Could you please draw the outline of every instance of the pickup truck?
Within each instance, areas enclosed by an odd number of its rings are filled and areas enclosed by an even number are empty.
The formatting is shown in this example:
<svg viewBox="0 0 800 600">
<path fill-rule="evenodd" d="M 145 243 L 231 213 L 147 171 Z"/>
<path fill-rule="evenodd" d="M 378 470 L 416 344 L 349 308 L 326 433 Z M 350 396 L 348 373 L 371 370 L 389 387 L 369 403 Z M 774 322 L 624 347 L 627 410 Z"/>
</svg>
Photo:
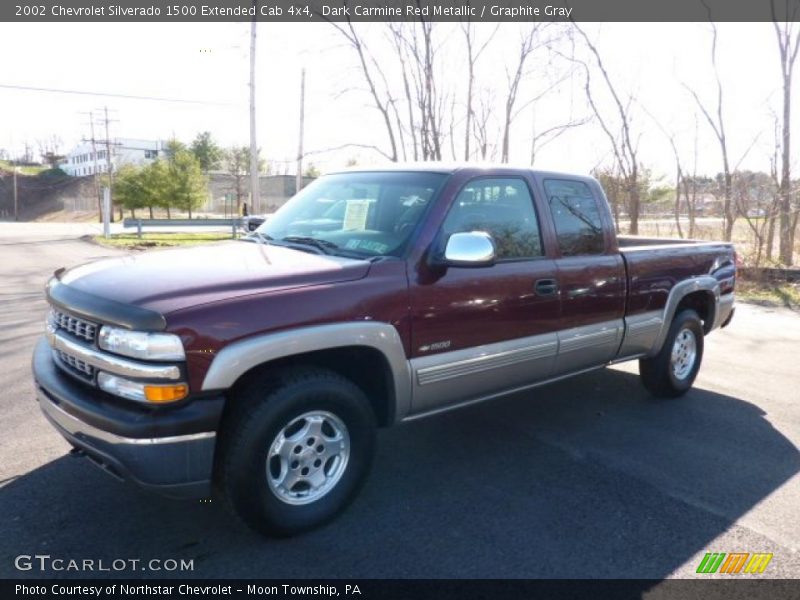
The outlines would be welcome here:
<svg viewBox="0 0 800 600">
<path fill-rule="evenodd" d="M 148 252 L 56 271 L 45 287 L 50 312 L 32 361 L 38 401 L 45 416 L 73 447 L 116 478 L 177 498 L 207 497 L 217 492 L 247 525 L 267 535 L 291 535 L 329 521 L 352 501 L 369 470 L 379 428 L 525 390 L 622 361 L 639 360 L 642 384 L 655 396 L 678 397 L 691 388 L 702 360 L 705 334 L 727 325 L 733 315 L 736 257 L 732 244 L 618 237 L 601 185 L 589 177 L 506 167 L 422 165 L 338 172 L 321 177 L 288 202 L 247 238 L 203 246 Z"/>
</svg>

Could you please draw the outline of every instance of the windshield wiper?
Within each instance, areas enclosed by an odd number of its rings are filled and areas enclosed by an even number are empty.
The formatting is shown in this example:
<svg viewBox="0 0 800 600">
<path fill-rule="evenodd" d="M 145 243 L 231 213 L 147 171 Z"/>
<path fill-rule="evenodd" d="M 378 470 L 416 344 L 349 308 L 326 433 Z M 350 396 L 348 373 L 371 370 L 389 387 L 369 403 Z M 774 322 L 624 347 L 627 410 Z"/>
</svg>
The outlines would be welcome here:
<svg viewBox="0 0 800 600">
<path fill-rule="evenodd" d="M 255 241 L 258 243 L 263 243 L 267 244 L 275 239 L 270 236 L 262 232 L 254 231 L 249 234 L 239 239 L 246 241 Z"/>
<path fill-rule="evenodd" d="M 286 242 L 314 247 L 326 254 L 331 254 L 330 250 L 335 250 L 339 248 L 338 244 L 325 240 L 311 237 L 297 236 L 288 236 L 280 239 L 281 242 Z"/>
</svg>

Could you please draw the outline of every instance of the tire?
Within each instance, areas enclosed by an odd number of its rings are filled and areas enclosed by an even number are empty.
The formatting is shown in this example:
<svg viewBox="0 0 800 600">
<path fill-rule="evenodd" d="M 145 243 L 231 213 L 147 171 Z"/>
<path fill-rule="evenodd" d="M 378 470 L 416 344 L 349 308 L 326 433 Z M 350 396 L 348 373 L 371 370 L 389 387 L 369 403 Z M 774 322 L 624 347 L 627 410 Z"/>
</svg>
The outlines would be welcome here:
<svg viewBox="0 0 800 600">
<path fill-rule="evenodd" d="M 228 505 L 248 526 L 265 535 L 282 537 L 296 534 L 324 524 L 336 516 L 353 500 L 369 472 L 374 452 L 376 431 L 375 416 L 367 398 L 359 387 L 334 372 L 316 368 L 294 368 L 256 380 L 233 399 L 241 408 L 232 413 L 224 427 L 218 464 L 220 469 L 218 483 Z"/>
<path fill-rule="evenodd" d="M 704 335 L 702 322 L 695 310 L 685 309 L 678 313 L 673 320 L 661 349 L 656 356 L 639 360 L 640 376 L 644 387 L 656 397 L 678 397 L 684 395 L 692 386 L 699 370 L 702 360 L 704 344 Z"/>
</svg>

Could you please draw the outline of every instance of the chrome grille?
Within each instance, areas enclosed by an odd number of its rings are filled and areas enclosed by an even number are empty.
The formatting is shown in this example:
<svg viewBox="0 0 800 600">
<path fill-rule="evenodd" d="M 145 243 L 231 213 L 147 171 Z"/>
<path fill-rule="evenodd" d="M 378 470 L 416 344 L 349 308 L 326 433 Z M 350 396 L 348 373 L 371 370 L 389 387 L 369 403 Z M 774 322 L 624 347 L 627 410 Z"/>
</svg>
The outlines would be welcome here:
<svg viewBox="0 0 800 600">
<path fill-rule="evenodd" d="M 94 343 L 98 326 L 95 324 L 72 316 L 52 308 L 51 313 L 51 322 L 55 327 L 81 339 Z"/>
<path fill-rule="evenodd" d="M 62 365 L 67 367 L 80 376 L 91 380 L 94 376 L 94 368 L 87 363 L 62 351 L 58 350 L 56 353 Z"/>
</svg>

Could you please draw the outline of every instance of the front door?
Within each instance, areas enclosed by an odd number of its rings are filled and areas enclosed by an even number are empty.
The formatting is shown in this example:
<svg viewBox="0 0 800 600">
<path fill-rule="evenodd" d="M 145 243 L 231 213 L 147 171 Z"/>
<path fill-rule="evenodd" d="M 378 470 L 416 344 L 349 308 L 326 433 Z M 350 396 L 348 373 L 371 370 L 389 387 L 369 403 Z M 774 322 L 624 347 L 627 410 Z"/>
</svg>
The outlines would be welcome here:
<svg viewBox="0 0 800 600">
<path fill-rule="evenodd" d="M 497 261 L 493 266 L 478 268 L 461 267 L 431 268 L 424 264 L 410 275 L 412 330 L 412 368 L 414 380 L 413 413 L 427 412 L 465 401 L 474 400 L 547 378 L 552 373 L 558 346 L 557 331 L 560 313 L 556 263 L 546 256 L 529 182 L 521 177 L 480 177 L 467 182 L 454 199 L 435 243 L 443 245 L 452 233 L 485 230 L 495 241 Z"/>
</svg>

